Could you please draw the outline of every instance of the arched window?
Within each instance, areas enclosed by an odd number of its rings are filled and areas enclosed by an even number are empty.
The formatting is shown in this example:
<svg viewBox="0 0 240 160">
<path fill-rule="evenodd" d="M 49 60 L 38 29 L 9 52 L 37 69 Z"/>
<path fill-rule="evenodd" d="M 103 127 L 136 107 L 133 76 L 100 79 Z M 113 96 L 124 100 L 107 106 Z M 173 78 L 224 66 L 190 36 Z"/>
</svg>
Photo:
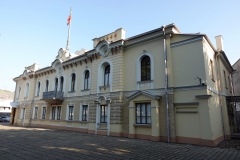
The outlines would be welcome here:
<svg viewBox="0 0 240 160">
<path fill-rule="evenodd" d="M 84 76 L 84 90 L 89 89 L 89 72 L 90 71 L 86 70 Z"/>
<path fill-rule="evenodd" d="M 40 92 L 40 86 L 41 86 L 40 82 L 38 82 L 37 87 L 37 96 L 39 96 Z"/>
<path fill-rule="evenodd" d="M 48 92 L 49 85 L 49 81 L 47 80 L 46 79 L 45 88 L 45 92 Z"/>
<path fill-rule="evenodd" d="M 19 87 L 17 98 L 17 101 L 19 99 L 21 91 L 21 87 Z"/>
<path fill-rule="evenodd" d="M 62 93 L 63 89 L 64 79 L 62 75 L 60 78 L 60 90 Z"/>
<path fill-rule="evenodd" d="M 142 56 L 141 63 L 141 81 L 151 80 L 151 64 L 150 57 L 148 56 L 144 56 L 143 58 Z"/>
<path fill-rule="evenodd" d="M 109 86 L 110 84 L 110 80 L 109 82 L 110 78 L 110 65 L 106 65 L 104 71 L 104 86 Z"/>
<path fill-rule="evenodd" d="M 25 93 L 25 98 L 28 97 L 29 87 L 29 83 L 26 84 Z"/>
<path fill-rule="evenodd" d="M 58 88 L 58 78 L 55 78 L 55 92 L 57 92 Z"/>
<path fill-rule="evenodd" d="M 74 72 L 71 77 L 71 91 L 75 91 L 75 86 L 76 76 Z"/>
</svg>

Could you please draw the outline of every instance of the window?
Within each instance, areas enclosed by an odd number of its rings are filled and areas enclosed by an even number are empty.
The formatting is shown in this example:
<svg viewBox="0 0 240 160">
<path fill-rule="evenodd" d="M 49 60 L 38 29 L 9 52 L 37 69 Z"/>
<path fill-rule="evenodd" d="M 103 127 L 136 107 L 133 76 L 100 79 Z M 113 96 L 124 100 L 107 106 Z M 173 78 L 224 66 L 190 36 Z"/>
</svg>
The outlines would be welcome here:
<svg viewBox="0 0 240 160">
<path fill-rule="evenodd" d="M 228 89 L 227 84 L 226 75 L 225 71 L 223 71 L 224 75 L 225 88 Z"/>
<path fill-rule="evenodd" d="M 109 86 L 110 84 L 109 79 L 110 81 L 110 65 L 107 65 L 104 70 L 104 86 Z"/>
<path fill-rule="evenodd" d="M 58 88 L 58 78 L 55 78 L 55 90 L 53 91 L 57 92 Z"/>
<path fill-rule="evenodd" d="M 25 117 L 25 108 L 22 108 L 21 113 L 21 119 L 24 119 Z"/>
<path fill-rule="evenodd" d="M 56 114 L 56 107 L 52 107 L 52 120 L 55 120 Z"/>
<path fill-rule="evenodd" d="M 151 80 L 151 68 L 150 57 L 148 56 L 144 56 L 143 58 L 142 56 L 141 63 L 141 81 Z"/>
<path fill-rule="evenodd" d="M 61 106 L 58 106 L 57 109 L 57 120 L 60 120 L 61 118 Z"/>
<path fill-rule="evenodd" d="M 28 97 L 29 87 L 29 83 L 26 84 L 25 93 L 25 98 Z"/>
<path fill-rule="evenodd" d="M 150 103 L 137 103 L 136 106 L 136 124 L 151 124 L 151 110 L 150 106 L 151 107 Z"/>
<path fill-rule="evenodd" d="M 89 71 L 87 70 L 85 71 L 84 80 L 84 90 L 89 89 Z"/>
<path fill-rule="evenodd" d="M 75 91 L 75 84 L 76 76 L 74 72 L 71 77 L 71 90 L 72 92 Z"/>
<path fill-rule="evenodd" d="M 47 80 L 46 79 L 45 88 L 45 92 L 48 92 L 49 85 L 49 81 Z"/>
<path fill-rule="evenodd" d="M 68 120 L 73 120 L 73 119 L 74 111 L 73 113 L 74 106 L 69 106 L 68 109 Z"/>
<path fill-rule="evenodd" d="M 82 105 L 82 121 L 87 121 L 88 111 L 88 105 Z"/>
<path fill-rule="evenodd" d="M 63 92 L 63 87 L 64 79 L 62 75 L 60 78 L 60 91 Z"/>
<path fill-rule="evenodd" d="M 100 123 L 107 123 L 107 106 L 106 105 L 102 105 L 101 107 L 100 105 Z"/>
<path fill-rule="evenodd" d="M 214 75 L 213 62 L 214 61 L 210 60 L 210 72 L 212 80 L 214 81 Z"/>
<path fill-rule="evenodd" d="M 34 110 L 34 119 L 37 119 L 38 111 L 38 107 L 35 107 Z"/>
<path fill-rule="evenodd" d="M 36 94 L 34 95 L 39 96 L 40 92 L 40 82 L 38 82 L 36 88 Z"/>
<path fill-rule="evenodd" d="M 42 114 L 42 119 L 46 119 L 46 107 L 43 107 Z"/>
<path fill-rule="evenodd" d="M 230 76 L 228 76 L 229 87 L 230 93 L 231 91 L 231 83 Z"/>
<path fill-rule="evenodd" d="M 21 91 L 21 87 L 19 87 L 17 98 L 18 101 L 20 96 Z"/>
</svg>

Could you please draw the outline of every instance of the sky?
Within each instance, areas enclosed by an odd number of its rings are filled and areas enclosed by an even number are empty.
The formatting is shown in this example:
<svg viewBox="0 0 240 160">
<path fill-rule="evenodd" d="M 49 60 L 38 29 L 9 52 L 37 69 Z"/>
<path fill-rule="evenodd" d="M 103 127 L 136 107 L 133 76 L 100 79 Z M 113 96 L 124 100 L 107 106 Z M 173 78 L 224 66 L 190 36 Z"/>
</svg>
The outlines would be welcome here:
<svg viewBox="0 0 240 160">
<path fill-rule="evenodd" d="M 93 49 L 93 38 L 100 37 L 114 31 L 119 28 L 123 28 L 127 31 L 126 38 L 130 37 L 173 23 L 177 26 L 182 33 L 201 33 L 206 34 L 215 47 L 215 36 L 222 35 L 223 39 L 224 50 L 231 64 L 233 64 L 240 58 L 240 54 L 238 50 L 240 31 L 239 27 L 240 25 L 240 0 L 172 0 L 170 1 L 156 0 L 65 0 L 0 0 L 0 89 L 4 90 L 15 91 L 15 82 L 12 80 L 23 73 L 26 66 L 31 66 L 34 62 L 42 68 L 50 66 L 55 59 L 60 48 L 66 48 L 68 30 L 67 21 L 70 11 L 72 7 L 71 33 L 70 36 L 70 52 L 74 53 L 78 50 L 85 49 L 89 50 Z"/>
</svg>

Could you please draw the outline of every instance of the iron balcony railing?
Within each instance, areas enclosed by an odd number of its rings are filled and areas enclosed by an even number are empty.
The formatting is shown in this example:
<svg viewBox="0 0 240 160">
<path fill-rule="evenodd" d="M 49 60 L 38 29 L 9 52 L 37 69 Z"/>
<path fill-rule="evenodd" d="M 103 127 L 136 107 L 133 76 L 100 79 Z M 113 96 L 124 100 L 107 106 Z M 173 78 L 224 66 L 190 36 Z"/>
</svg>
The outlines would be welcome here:
<svg viewBox="0 0 240 160">
<path fill-rule="evenodd" d="M 63 97 L 64 93 L 60 91 L 50 91 L 48 92 L 43 92 L 43 99 L 63 99 Z"/>
</svg>

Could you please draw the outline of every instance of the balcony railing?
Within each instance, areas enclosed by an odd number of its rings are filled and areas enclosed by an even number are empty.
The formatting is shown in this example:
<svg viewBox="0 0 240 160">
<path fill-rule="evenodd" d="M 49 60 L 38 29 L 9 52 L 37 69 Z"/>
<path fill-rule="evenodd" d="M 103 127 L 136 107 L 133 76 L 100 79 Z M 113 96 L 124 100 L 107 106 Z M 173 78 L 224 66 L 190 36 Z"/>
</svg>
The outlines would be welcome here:
<svg viewBox="0 0 240 160">
<path fill-rule="evenodd" d="M 43 92 L 43 95 L 42 100 L 46 101 L 47 102 L 52 104 L 54 103 L 58 104 L 63 102 L 62 101 L 65 99 L 63 97 L 64 93 L 60 91 L 50 91 L 48 92 Z"/>
</svg>

